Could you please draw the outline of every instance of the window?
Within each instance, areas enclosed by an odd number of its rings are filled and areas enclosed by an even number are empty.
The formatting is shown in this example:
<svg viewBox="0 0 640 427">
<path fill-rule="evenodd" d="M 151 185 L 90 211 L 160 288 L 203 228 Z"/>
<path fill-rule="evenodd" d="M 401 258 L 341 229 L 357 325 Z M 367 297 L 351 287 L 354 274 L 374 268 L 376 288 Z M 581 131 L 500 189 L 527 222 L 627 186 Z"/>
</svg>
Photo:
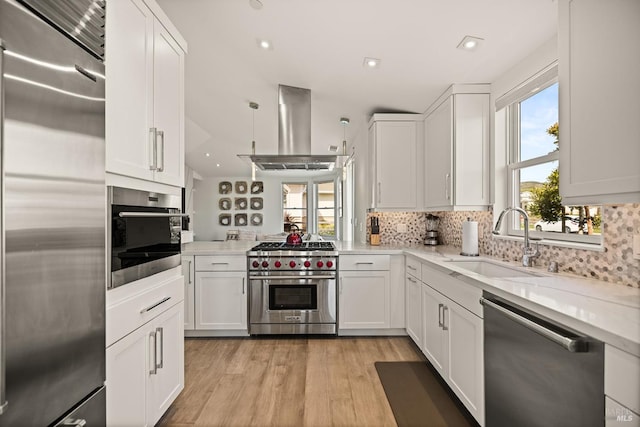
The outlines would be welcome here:
<svg viewBox="0 0 640 427">
<path fill-rule="evenodd" d="M 297 226 L 300 232 L 304 233 L 308 232 L 307 219 L 308 218 L 307 211 L 307 183 L 283 183 L 282 186 L 283 208 L 283 216 L 284 232 L 290 232 L 293 226 Z"/>
<path fill-rule="evenodd" d="M 337 238 L 336 219 L 336 182 L 332 179 L 327 181 L 287 182 L 282 183 L 283 211 L 283 228 L 285 232 L 290 232 L 293 226 L 297 226 L 300 232 L 318 234 L 326 240 L 333 240 Z"/>
<path fill-rule="evenodd" d="M 336 234 L 335 219 L 335 186 L 333 181 L 326 182 L 315 183 L 317 200 L 316 205 L 317 227 L 317 233 L 324 238 L 329 239 L 335 239 Z"/>
<path fill-rule="evenodd" d="M 557 66 L 553 66 L 498 100 L 496 104 L 500 110 L 503 105 L 507 125 L 508 161 L 507 165 L 509 194 L 507 199 L 510 206 L 517 206 L 526 210 L 530 217 L 529 226 L 532 235 L 546 239 L 601 244 L 600 220 L 601 214 L 601 206 L 563 206 L 559 191 L 559 176 L 560 170 L 558 150 L 562 142 L 558 132 L 561 127 L 558 118 L 558 95 Z M 509 234 L 522 235 L 524 228 L 524 222 L 520 215 L 512 214 L 509 224 Z"/>
</svg>

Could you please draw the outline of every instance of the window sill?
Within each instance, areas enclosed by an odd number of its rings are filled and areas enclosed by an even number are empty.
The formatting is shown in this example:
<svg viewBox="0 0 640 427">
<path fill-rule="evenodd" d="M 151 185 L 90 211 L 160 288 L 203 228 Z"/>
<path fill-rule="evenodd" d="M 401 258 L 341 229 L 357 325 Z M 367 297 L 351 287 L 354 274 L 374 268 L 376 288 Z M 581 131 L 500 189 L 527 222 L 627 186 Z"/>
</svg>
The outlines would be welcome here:
<svg viewBox="0 0 640 427">
<path fill-rule="evenodd" d="M 543 239 L 541 240 L 531 240 L 532 242 L 536 242 L 541 245 L 545 246 L 566 248 L 584 250 L 598 252 L 605 252 L 604 244 L 583 243 L 579 242 L 562 241 L 549 239 Z M 505 240 L 518 241 L 523 242 L 523 237 L 510 235 L 492 235 L 492 238 L 501 240 Z"/>
</svg>

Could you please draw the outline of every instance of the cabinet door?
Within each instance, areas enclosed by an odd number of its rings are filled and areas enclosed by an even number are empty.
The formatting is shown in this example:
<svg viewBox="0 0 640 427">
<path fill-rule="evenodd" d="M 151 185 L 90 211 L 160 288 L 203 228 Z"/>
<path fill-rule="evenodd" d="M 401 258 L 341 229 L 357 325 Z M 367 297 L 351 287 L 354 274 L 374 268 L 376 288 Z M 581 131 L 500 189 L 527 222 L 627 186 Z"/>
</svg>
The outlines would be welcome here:
<svg viewBox="0 0 640 427">
<path fill-rule="evenodd" d="M 389 295 L 389 271 L 348 271 L 340 273 L 339 294 L 339 329 L 384 329 L 389 328 L 390 322 Z"/>
<path fill-rule="evenodd" d="M 447 340 L 448 336 L 443 329 L 444 305 L 444 297 L 427 285 L 422 283 L 422 296 L 423 346 L 422 348 L 425 355 L 442 376 L 446 378 L 447 367 Z"/>
<path fill-rule="evenodd" d="M 214 330 L 247 330 L 246 272 L 196 272 L 195 321 L 195 329 Z"/>
<path fill-rule="evenodd" d="M 612 203 L 637 203 L 640 198 L 640 144 L 637 139 L 640 134 L 640 54 L 640 3 L 636 0 L 613 0 L 604 2 L 597 0 L 574 1 L 564 0 L 559 2 L 558 27 L 560 135 L 560 191 L 565 205 Z"/>
<path fill-rule="evenodd" d="M 484 424 L 484 397 L 483 320 L 450 300 L 446 304 L 445 319 L 445 327 L 448 333 L 448 382 L 456 394 L 478 422 L 482 425 Z"/>
<path fill-rule="evenodd" d="M 154 26 L 154 38 L 153 61 L 154 66 L 153 91 L 153 107 L 154 127 L 161 133 L 157 137 L 157 171 L 154 177 L 155 181 L 176 186 L 184 186 L 184 136 L 183 113 L 184 104 L 183 85 L 184 53 L 171 36 L 157 20 Z"/>
<path fill-rule="evenodd" d="M 376 208 L 400 208 L 415 209 L 417 205 L 417 173 L 416 168 L 417 136 L 416 121 L 382 121 L 375 123 L 375 148 L 376 161 L 375 165 L 376 175 Z"/>
<path fill-rule="evenodd" d="M 490 103 L 489 94 L 455 94 L 454 99 L 455 115 L 454 122 L 455 148 L 454 152 L 453 203 L 458 206 L 484 206 L 489 205 L 490 197 L 489 192 L 490 188 L 489 157 L 489 109 Z"/>
<path fill-rule="evenodd" d="M 158 316 L 153 322 L 153 326 L 150 333 L 154 335 L 155 352 L 149 359 L 150 364 L 155 362 L 155 373 L 150 374 L 148 385 L 147 418 L 149 425 L 154 425 L 160 418 L 183 389 L 184 385 L 184 356 L 183 301 Z"/>
<path fill-rule="evenodd" d="M 425 119 L 425 207 L 429 208 L 440 207 L 448 207 L 452 205 L 452 155 L 453 133 L 453 98 L 449 97 Z"/>
<path fill-rule="evenodd" d="M 184 278 L 184 330 L 191 330 L 195 329 L 195 264 L 194 256 L 182 256 L 182 271 Z"/>
<path fill-rule="evenodd" d="M 152 101 L 153 81 L 153 37 L 154 17 L 151 12 L 141 0 L 121 0 L 108 3 L 106 24 L 107 44 L 105 64 L 106 72 L 106 171 L 148 180 L 153 179 L 153 172 L 150 167 L 152 154 L 150 133 L 153 111 Z"/>
<path fill-rule="evenodd" d="M 406 288 L 406 326 L 407 334 L 411 337 L 418 347 L 422 348 L 422 308 L 421 285 L 417 278 L 407 274 L 405 282 Z"/>
<path fill-rule="evenodd" d="M 106 371 L 107 425 L 114 426 L 147 426 L 146 417 L 147 382 L 149 373 L 147 361 L 150 353 L 149 344 L 149 337 L 150 329 L 146 326 L 142 326 L 106 349 Z"/>
</svg>

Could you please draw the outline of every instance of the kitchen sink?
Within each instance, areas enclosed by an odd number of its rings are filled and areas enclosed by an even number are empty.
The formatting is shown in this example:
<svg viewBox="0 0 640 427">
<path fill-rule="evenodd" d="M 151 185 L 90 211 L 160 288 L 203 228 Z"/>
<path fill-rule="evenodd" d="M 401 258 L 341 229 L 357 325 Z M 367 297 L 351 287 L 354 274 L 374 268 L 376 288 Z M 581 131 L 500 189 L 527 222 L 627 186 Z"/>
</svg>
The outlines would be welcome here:
<svg viewBox="0 0 640 427">
<path fill-rule="evenodd" d="M 493 262 L 481 260 L 452 260 L 447 263 L 475 273 L 488 277 L 498 278 L 502 277 L 506 278 L 511 277 L 524 277 L 539 276 L 538 274 L 520 269 L 498 264 Z"/>
</svg>

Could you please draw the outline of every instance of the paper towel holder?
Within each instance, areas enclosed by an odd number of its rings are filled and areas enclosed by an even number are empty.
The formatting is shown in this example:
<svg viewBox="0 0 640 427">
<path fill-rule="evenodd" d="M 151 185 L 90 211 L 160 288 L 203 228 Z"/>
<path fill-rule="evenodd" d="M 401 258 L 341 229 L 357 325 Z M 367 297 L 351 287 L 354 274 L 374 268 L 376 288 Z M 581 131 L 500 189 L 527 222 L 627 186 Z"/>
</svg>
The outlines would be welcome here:
<svg viewBox="0 0 640 427">
<path fill-rule="evenodd" d="M 466 252 L 462 251 L 461 250 L 460 255 L 464 256 L 473 257 L 478 257 L 479 255 L 479 251 L 477 251 L 477 242 L 476 244 L 476 252 L 474 253 Z M 464 242 L 464 225 L 463 227 L 463 250 L 465 245 Z M 467 217 L 467 222 L 471 221 L 471 217 Z M 477 238 L 477 230 L 476 232 L 476 240 Z"/>
</svg>

